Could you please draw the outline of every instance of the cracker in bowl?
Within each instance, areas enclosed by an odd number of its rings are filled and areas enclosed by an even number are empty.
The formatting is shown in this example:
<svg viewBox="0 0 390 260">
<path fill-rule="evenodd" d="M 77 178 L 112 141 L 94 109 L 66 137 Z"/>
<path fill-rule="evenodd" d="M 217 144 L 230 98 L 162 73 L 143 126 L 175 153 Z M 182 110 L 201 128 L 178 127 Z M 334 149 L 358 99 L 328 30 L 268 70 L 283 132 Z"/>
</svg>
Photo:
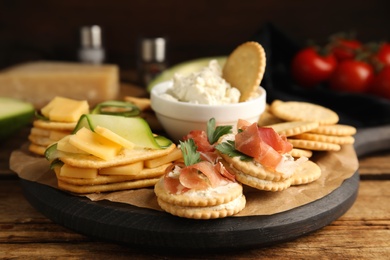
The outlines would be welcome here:
<svg viewBox="0 0 390 260">
<path fill-rule="evenodd" d="M 266 57 L 265 52 L 263 48 L 259 43 L 255 42 L 246 42 L 237 47 L 228 57 L 225 64 L 223 68 L 223 78 L 234 87 L 240 90 L 241 94 L 240 98 L 240 102 L 244 102 L 251 98 L 258 88 L 263 77 L 265 71 L 266 63 Z"/>
</svg>

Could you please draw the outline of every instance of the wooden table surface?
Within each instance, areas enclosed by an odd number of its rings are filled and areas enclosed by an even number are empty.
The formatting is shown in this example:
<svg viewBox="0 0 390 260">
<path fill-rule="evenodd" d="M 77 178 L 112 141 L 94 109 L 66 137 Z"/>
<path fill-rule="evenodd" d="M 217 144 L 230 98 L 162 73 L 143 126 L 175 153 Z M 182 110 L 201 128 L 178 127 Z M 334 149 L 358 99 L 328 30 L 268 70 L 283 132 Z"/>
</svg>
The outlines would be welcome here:
<svg viewBox="0 0 390 260">
<path fill-rule="evenodd" d="M 390 253 L 390 151 L 386 150 L 363 156 L 359 160 L 360 185 L 357 199 L 353 206 L 344 215 L 327 226 L 310 234 L 291 241 L 264 248 L 227 252 L 191 253 L 187 254 L 181 253 L 144 251 L 126 246 L 105 241 L 93 239 L 77 233 L 53 222 L 32 207 L 23 196 L 22 189 L 16 175 L 9 170 L 8 159 L 12 149 L 18 148 L 25 140 L 28 130 L 23 130 L 12 138 L 0 144 L 0 259 L 27 258 L 44 258 L 101 259 L 107 258 L 120 259 L 258 259 L 284 258 L 295 259 L 389 259 Z"/>
</svg>

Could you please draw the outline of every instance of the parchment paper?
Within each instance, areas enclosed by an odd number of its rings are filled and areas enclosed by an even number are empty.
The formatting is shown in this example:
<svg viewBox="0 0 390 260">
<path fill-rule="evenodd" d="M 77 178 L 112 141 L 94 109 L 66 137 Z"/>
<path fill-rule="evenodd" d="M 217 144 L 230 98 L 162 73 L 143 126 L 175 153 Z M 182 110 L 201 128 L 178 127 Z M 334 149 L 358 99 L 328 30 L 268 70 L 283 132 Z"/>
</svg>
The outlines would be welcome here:
<svg viewBox="0 0 390 260">
<path fill-rule="evenodd" d="M 244 191 L 247 201 L 246 207 L 239 213 L 235 216 L 271 215 L 292 209 L 306 204 L 322 198 L 336 189 L 347 179 L 351 177 L 358 169 L 358 160 L 354 149 L 352 145 L 343 145 L 341 150 L 337 152 L 318 152 L 310 159 L 318 164 L 322 171 L 321 177 L 313 183 L 297 186 L 292 186 L 283 191 L 275 192 L 261 191 L 248 187 L 244 187 Z M 21 149 L 13 151 L 10 158 L 10 168 L 21 178 L 31 181 L 37 182 L 58 189 L 56 176 L 53 171 L 49 169 L 49 163 L 46 159 L 32 154 L 24 146 Z M 161 211 L 152 187 L 143 189 L 131 190 L 97 194 L 91 194 L 83 195 L 93 201 L 106 200 L 115 202 L 131 204 L 135 206 L 157 210 Z"/>
</svg>

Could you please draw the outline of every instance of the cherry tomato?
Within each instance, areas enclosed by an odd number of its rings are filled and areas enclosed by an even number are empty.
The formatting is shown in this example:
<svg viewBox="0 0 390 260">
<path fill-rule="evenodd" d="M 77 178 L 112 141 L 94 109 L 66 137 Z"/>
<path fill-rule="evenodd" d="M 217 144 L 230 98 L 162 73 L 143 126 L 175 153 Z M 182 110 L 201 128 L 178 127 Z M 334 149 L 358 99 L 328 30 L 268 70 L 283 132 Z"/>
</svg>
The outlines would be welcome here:
<svg viewBox="0 0 390 260">
<path fill-rule="evenodd" d="M 385 98 L 390 99 L 390 65 L 388 65 L 383 68 L 379 73 L 375 75 L 374 80 L 372 84 L 372 89 L 371 87 L 370 92 L 378 96 L 384 97 Z"/>
<path fill-rule="evenodd" d="M 331 89 L 340 91 L 353 92 L 366 92 L 371 85 L 374 77 L 374 71 L 373 67 L 369 64 L 363 61 L 353 60 L 343 60 L 337 67 L 331 77 L 329 83 Z"/>
<path fill-rule="evenodd" d="M 304 87 L 313 87 L 318 84 L 322 82 L 327 80 L 333 72 L 336 67 L 337 62 L 333 54 L 327 54 L 326 56 L 322 56 L 318 53 L 314 47 L 309 47 L 301 50 L 295 55 L 292 61 L 291 65 L 291 69 L 292 75 L 295 81 L 300 85 Z"/>
<path fill-rule="evenodd" d="M 382 43 L 378 51 L 375 56 L 383 65 L 390 65 L 390 43 Z"/>
<path fill-rule="evenodd" d="M 362 43 L 361 42 L 357 40 L 347 39 L 343 39 L 339 38 L 341 39 L 337 39 L 332 43 L 331 44 L 331 50 L 332 52 L 335 56 L 338 61 L 341 61 L 355 58 L 357 50 L 358 50 L 362 47 Z"/>
</svg>

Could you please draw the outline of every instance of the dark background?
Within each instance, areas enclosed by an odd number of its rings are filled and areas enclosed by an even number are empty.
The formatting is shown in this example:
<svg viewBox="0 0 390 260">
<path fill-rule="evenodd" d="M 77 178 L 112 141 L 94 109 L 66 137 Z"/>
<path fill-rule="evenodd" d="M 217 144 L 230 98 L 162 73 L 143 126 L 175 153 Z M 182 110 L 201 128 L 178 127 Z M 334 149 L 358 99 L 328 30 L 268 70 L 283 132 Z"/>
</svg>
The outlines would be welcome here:
<svg viewBox="0 0 390 260">
<path fill-rule="evenodd" d="M 139 1 L 123 0 L 58 0 L 54 1 L 44 0 L 0 0 L 0 69 L 23 61 L 43 59 L 52 60 L 76 60 L 76 54 L 79 43 L 78 31 L 80 26 L 96 24 L 101 25 L 104 31 L 104 43 L 108 58 L 106 62 L 119 64 L 122 69 L 135 68 L 136 64 L 137 40 L 139 36 L 166 36 L 169 40 L 169 57 L 170 65 L 183 61 L 199 57 L 225 55 L 229 53 L 238 45 L 251 38 L 266 23 L 270 22 L 299 44 L 305 44 L 310 38 L 320 44 L 326 41 L 329 35 L 343 31 L 354 31 L 359 39 L 365 42 L 370 41 L 389 40 L 390 24 L 389 13 L 390 5 L 388 0 L 333 0 L 321 1 L 299 0 L 231 0 L 219 1 L 193 0 L 189 1 L 169 0 L 156 1 L 148 0 Z"/>
</svg>

